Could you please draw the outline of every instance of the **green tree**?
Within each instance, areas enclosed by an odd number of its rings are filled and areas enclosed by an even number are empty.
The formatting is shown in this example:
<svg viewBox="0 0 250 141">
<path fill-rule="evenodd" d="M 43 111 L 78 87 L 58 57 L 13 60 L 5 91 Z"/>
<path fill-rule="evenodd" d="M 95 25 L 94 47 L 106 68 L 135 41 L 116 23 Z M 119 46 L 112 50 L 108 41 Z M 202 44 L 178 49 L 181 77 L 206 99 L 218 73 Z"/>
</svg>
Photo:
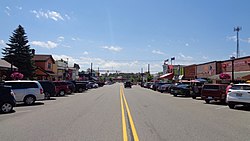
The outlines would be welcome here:
<svg viewBox="0 0 250 141">
<path fill-rule="evenodd" d="M 30 49 L 30 45 L 28 45 L 28 40 L 24 29 L 20 24 L 17 29 L 15 29 L 12 36 L 10 36 L 9 41 L 11 43 L 6 43 L 7 45 L 3 50 L 2 54 L 3 54 L 5 60 L 10 63 L 17 67 L 20 73 L 24 74 L 24 78 L 31 78 L 32 74 L 33 76 L 34 68 L 32 59 L 33 57 L 32 49 Z"/>
<path fill-rule="evenodd" d="M 147 76 L 147 80 L 149 83 L 152 79 L 153 81 L 153 76 L 149 74 Z"/>
</svg>

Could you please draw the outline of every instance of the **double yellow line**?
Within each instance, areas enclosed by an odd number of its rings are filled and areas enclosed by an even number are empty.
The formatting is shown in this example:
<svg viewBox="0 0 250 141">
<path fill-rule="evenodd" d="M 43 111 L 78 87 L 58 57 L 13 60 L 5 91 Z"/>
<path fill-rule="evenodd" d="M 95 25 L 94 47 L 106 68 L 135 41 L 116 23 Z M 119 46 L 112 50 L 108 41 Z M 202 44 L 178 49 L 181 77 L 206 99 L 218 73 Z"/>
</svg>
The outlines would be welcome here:
<svg viewBox="0 0 250 141">
<path fill-rule="evenodd" d="M 122 125 L 123 137 L 123 141 L 128 141 L 128 138 L 127 127 L 125 114 L 124 103 L 125 103 L 126 110 L 128 118 L 129 123 L 131 128 L 134 141 L 139 141 L 138 135 L 134 124 L 133 119 L 131 115 L 130 111 L 126 98 L 124 94 L 124 91 L 122 86 L 120 86 L 120 100 L 121 104 L 122 120 Z"/>
</svg>

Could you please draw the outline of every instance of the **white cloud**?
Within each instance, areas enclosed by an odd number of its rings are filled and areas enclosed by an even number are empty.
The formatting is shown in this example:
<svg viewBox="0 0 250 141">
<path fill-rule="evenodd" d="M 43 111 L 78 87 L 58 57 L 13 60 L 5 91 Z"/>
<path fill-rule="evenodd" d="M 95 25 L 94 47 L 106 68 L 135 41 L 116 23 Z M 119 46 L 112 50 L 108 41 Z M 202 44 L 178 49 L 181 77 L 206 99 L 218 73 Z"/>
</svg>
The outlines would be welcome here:
<svg viewBox="0 0 250 141">
<path fill-rule="evenodd" d="M 43 17 L 47 19 L 51 19 L 55 21 L 64 20 L 64 19 L 59 12 L 47 10 L 48 11 L 38 10 L 40 11 L 32 10 L 31 13 L 32 13 L 38 18 Z"/>
<path fill-rule="evenodd" d="M 3 11 L 6 13 L 9 17 L 10 15 L 10 11 L 11 11 L 10 7 L 6 6 L 5 8 L 7 9 Z"/>
<path fill-rule="evenodd" d="M 180 53 L 179 54 L 180 58 L 190 60 L 194 58 L 190 56 L 185 56 L 184 54 Z"/>
<path fill-rule="evenodd" d="M 44 42 L 40 41 L 32 41 L 31 44 L 35 46 L 44 47 L 50 49 L 55 48 L 59 45 L 58 44 L 51 41 Z"/>
<path fill-rule="evenodd" d="M 69 15 L 65 14 L 65 16 L 69 21 L 71 18 Z"/>
<path fill-rule="evenodd" d="M 64 41 L 65 38 L 63 36 L 59 36 L 57 39 L 58 42 L 60 42 Z"/>
<path fill-rule="evenodd" d="M 202 56 L 202 60 L 203 59 L 207 60 L 209 58 L 206 56 Z"/>
<path fill-rule="evenodd" d="M 161 51 L 157 50 L 153 50 L 152 53 L 155 54 L 164 55 L 165 53 Z"/>
<path fill-rule="evenodd" d="M 73 48 L 69 45 L 61 44 L 60 46 L 67 48 Z"/>
<path fill-rule="evenodd" d="M 235 36 L 229 36 L 228 35 L 227 40 L 230 40 L 237 41 L 237 37 Z"/>
<path fill-rule="evenodd" d="M 50 18 L 56 21 L 60 20 L 64 20 L 60 13 L 53 11 L 49 11 L 47 12 Z"/>
<path fill-rule="evenodd" d="M 106 49 L 111 51 L 118 52 L 122 50 L 122 48 L 118 46 L 103 46 L 102 48 Z"/>
<path fill-rule="evenodd" d="M 85 52 L 84 50 L 83 55 L 88 55 L 89 54 L 86 50 Z"/>
<path fill-rule="evenodd" d="M 184 45 L 188 47 L 190 45 L 187 43 Z"/>
<path fill-rule="evenodd" d="M 77 37 L 78 38 L 72 37 L 71 40 L 76 41 L 80 41 L 81 39 Z"/>
<path fill-rule="evenodd" d="M 99 68 L 101 70 L 117 71 L 126 72 L 133 72 L 135 73 L 140 72 L 142 67 L 143 67 L 144 70 L 147 70 L 147 65 L 150 64 L 151 72 L 151 73 L 155 73 L 161 71 L 162 71 L 162 62 L 148 62 L 132 60 L 130 61 L 123 61 L 107 60 L 100 58 L 95 58 L 83 56 L 84 57 L 75 58 L 71 56 L 65 55 L 60 55 L 52 54 L 53 58 L 56 60 L 60 60 L 62 59 L 66 61 L 67 61 L 67 58 L 69 62 L 69 66 L 73 66 L 74 63 L 76 63 L 80 65 L 81 70 L 86 70 L 89 68 L 90 68 L 91 63 L 93 63 L 93 69 L 96 70 Z"/>
<path fill-rule="evenodd" d="M 5 46 L 5 44 L 4 40 L 0 40 L 0 46 Z"/>
<path fill-rule="evenodd" d="M 15 7 L 19 10 L 22 10 L 22 7 L 19 6 Z"/>
<path fill-rule="evenodd" d="M 7 10 L 11 10 L 7 5 L 6 8 Z"/>
</svg>

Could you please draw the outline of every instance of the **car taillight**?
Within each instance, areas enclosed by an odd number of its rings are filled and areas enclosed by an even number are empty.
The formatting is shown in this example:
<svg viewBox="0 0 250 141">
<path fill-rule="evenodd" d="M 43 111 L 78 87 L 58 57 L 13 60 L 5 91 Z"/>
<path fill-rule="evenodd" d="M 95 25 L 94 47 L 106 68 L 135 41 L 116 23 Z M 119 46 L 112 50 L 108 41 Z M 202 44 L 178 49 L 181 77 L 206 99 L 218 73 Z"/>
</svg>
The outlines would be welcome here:
<svg viewBox="0 0 250 141">
<path fill-rule="evenodd" d="M 43 90 L 44 89 L 40 88 L 40 94 L 43 94 Z"/>
</svg>

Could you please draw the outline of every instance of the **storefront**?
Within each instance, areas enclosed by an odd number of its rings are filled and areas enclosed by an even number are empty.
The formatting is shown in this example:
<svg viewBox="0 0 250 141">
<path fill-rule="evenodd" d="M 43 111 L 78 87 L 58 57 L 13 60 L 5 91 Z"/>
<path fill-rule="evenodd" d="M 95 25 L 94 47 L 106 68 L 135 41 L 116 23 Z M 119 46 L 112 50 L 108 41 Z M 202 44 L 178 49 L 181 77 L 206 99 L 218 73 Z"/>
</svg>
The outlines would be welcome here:
<svg viewBox="0 0 250 141">
<path fill-rule="evenodd" d="M 230 79 L 232 80 L 233 79 L 237 81 L 238 80 L 249 80 L 250 76 L 250 56 L 246 56 L 248 57 L 237 58 L 233 60 L 232 59 L 230 60 L 226 60 L 221 62 L 221 69 L 222 67 L 221 72 L 222 74 L 226 74 L 230 75 Z M 232 71 L 235 74 L 233 75 L 232 76 Z M 234 78 L 231 77 L 233 76 Z"/>
<path fill-rule="evenodd" d="M 184 66 L 183 68 L 184 72 L 184 76 L 183 79 L 188 80 L 192 80 L 196 78 L 196 65 L 190 65 L 188 66 Z"/>
<path fill-rule="evenodd" d="M 221 63 L 217 61 L 212 61 L 214 62 L 210 62 L 202 64 L 197 65 L 196 70 L 196 74 L 197 78 L 208 78 L 215 75 L 220 73 L 221 72 L 220 65 L 221 67 Z"/>
</svg>

